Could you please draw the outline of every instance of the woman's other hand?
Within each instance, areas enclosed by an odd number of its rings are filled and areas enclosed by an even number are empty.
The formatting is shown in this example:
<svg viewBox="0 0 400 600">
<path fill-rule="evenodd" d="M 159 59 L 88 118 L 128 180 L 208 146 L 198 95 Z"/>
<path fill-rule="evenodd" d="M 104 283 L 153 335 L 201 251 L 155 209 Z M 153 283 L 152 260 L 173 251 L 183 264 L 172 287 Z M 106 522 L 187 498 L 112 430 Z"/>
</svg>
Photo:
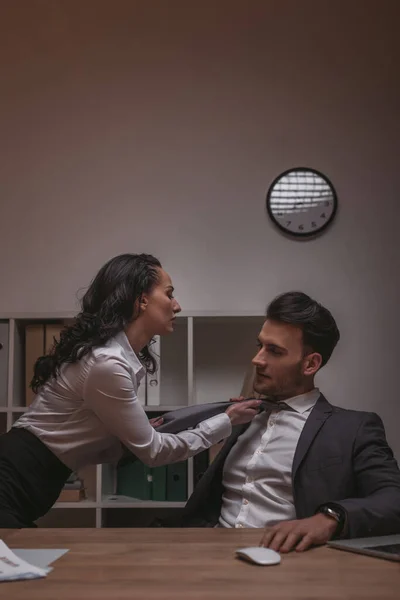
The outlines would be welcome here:
<svg viewBox="0 0 400 600">
<path fill-rule="evenodd" d="M 149 419 L 150 424 L 155 428 L 159 426 L 163 423 L 164 420 L 162 416 L 160 416 L 153 418 Z"/>
</svg>

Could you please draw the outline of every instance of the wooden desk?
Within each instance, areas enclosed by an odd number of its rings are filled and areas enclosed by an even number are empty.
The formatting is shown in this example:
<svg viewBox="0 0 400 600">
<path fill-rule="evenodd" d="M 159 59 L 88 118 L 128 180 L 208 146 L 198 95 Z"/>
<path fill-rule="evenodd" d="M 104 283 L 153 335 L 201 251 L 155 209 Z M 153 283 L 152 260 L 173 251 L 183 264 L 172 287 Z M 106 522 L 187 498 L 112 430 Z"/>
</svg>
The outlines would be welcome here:
<svg viewBox="0 0 400 600">
<path fill-rule="evenodd" d="M 45 579 L 32 581 L 5 583 L 0 584 L 0 597 L 9 600 L 104 600 L 134 599 L 146 600 L 265 600 L 270 598 L 276 600 L 347 600 L 398 600 L 400 584 L 400 564 L 323 547 L 304 552 L 284 555 L 280 566 L 260 567 L 240 561 L 234 557 L 235 548 L 259 544 L 260 534 L 259 530 L 228 530 L 222 529 L 47 529 L 7 531 L 2 539 L 12 548 L 70 548 L 69 552 L 54 563 L 54 570 Z"/>
</svg>

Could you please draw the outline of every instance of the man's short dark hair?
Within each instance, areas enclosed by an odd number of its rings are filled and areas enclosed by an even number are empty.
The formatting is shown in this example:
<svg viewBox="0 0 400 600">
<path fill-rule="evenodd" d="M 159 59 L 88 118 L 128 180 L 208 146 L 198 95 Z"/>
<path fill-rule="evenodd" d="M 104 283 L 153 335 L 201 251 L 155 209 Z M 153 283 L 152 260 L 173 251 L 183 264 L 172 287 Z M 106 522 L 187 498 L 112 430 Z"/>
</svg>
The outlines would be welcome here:
<svg viewBox="0 0 400 600">
<path fill-rule="evenodd" d="M 322 367 L 327 363 L 340 337 L 339 331 L 335 321 L 330 311 L 304 293 L 295 291 L 282 294 L 277 297 L 268 305 L 267 310 L 266 317 L 271 320 L 290 324 L 301 328 L 303 333 L 303 342 L 304 346 L 309 347 L 311 351 L 319 353 L 322 358 Z"/>
</svg>

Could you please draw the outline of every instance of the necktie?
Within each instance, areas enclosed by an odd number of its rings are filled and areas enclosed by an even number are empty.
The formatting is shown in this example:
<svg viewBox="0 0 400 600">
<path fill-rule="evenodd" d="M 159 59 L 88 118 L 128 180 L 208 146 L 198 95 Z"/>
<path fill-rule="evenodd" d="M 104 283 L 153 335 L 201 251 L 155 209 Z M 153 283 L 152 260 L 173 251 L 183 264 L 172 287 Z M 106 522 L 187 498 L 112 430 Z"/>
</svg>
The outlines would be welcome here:
<svg viewBox="0 0 400 600">
<path fill-rule="evenodd" d="M 201 422 L 216 415 L 226 411 L 228 407 L 233 405 L 231 401 L 208 403 L 204 404 L 187 406 L 173 411 L 163 413 L 163 423 L 155 428 L 159 433 L 178 433 L 195 427 Z M 266 398 L 261 400 L 260 410 L 268 411 L 274 409 L 285 410 L 292 410 L 289 406 L 282 402 L 278 403 Z M 132 462 L 138 459 L 124 447 L 124 456 L 120 459 L 119 464 L 121 466 L 127 462 Z M 238 402 L 244 402 L 248 400 L 254 400 L 260 398 L 247 398 Z M 162 411 L 162 405 L 160 405 L 160 411 Z"/>
<path fill-rule="evenodd" d="M 261 398 L 261 409 L 266 411 L 269 410 L 293 410 L 289 405 L 282 401 L 275 401 L 268 398 Z M 257 398 L 247 398 L 243 401 L 255 399 Z"/>
</svg>

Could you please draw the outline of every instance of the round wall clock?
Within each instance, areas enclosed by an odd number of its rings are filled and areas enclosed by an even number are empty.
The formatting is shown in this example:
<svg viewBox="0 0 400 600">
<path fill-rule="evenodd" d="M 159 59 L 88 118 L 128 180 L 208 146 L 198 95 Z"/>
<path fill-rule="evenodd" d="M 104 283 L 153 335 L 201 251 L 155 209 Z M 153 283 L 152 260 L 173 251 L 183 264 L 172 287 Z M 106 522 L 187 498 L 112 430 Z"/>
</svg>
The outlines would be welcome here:
<svg viewBox="0 0 400 600">
<path fill-rule="evenodd" d="M 289 235 L 303 238 L 317 235 L 327 228 L 332 222 L 336 214 L 338 202 L 334 187 L 327 177 L 314 169 L 300 167 L 285 171 L 274 180 L 267 193 L 266 203 L 268 215 L 277 227 Z"/>
</svg>

